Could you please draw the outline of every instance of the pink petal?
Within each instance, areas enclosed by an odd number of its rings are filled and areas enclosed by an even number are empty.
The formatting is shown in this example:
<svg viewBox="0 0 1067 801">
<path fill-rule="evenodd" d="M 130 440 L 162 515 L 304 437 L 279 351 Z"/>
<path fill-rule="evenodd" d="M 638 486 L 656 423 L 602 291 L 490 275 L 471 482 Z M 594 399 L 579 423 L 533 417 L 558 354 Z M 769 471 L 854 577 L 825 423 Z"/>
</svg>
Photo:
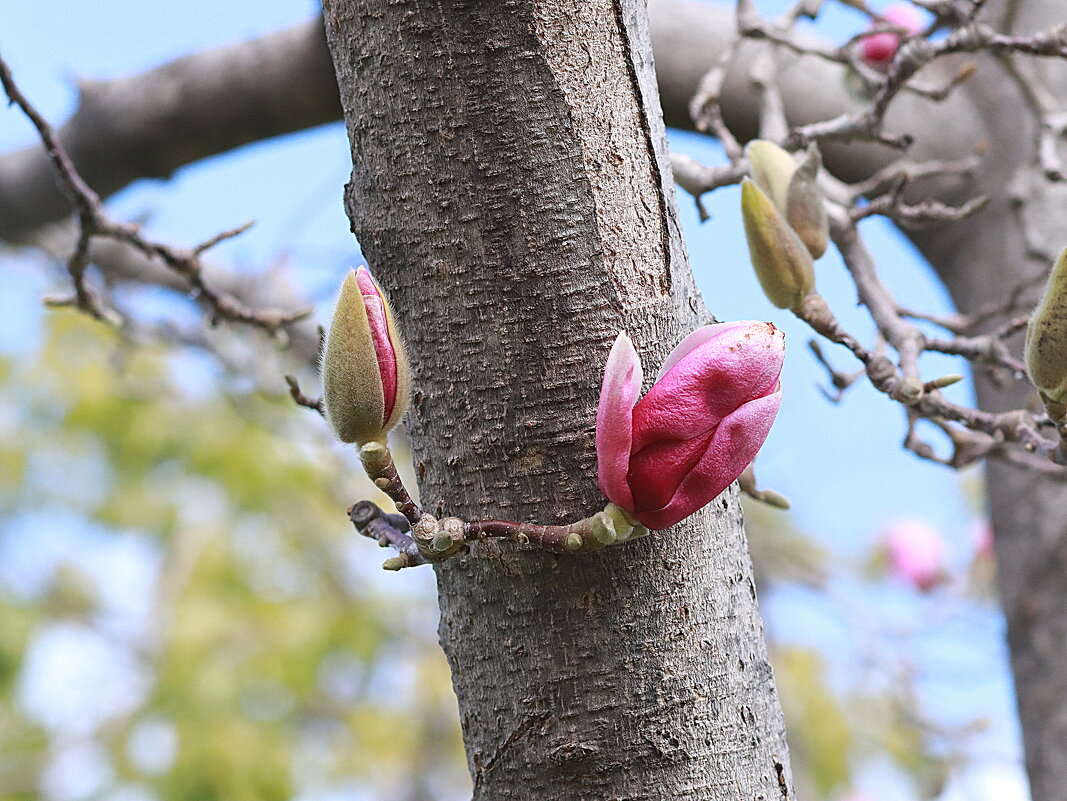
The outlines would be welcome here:
<svg viewBox="0 0 1067 801">
<path fill-rule="evenodd" d="M 657 510 L 670 503 L 682 481 L 701 460 L 710 442 L 714 428 L 702 436 L 687 440 L 664 440 L 652 443 L 631 456 L 627 481 L 633 495 L 635 510 Z"/>
<path fill-rule="evenodd" d="M 901 28 L 913 35 L 922 31 L 924 27 L 924 19 L 922 14 L 916 7 L 906 3 L 900 3 L 888 7 L 879 15 L 884 21 Z"/>
<path fill-rule="evenodd" d="M 766 438 L 780 406 L 781 391 L 748 402 L 724 418 L 715 430 L 703 456 L 678 485 L 669 503 L 659 509 L 636 512 L 636 516 L 641 523 L 653 530 L 660 530 L 670 527 L 710 503 L 734 481 L 755 457 Z"/>
<path fill-rule="evenodd" d="M 687 440 L 704 435 L 724 418 L 749 401 L 768 395 L 776 391 L 784 357 L 784 335 L 769 323 L 747 322 L 740 325 L 731 325 L 691 350 L 671 367 L 633 410 L 632 449 L 635 454 L 651 443 L 663 440 Z"/>
<path fill-rule="evenodd" d="M 895 574 L 904 581 L 923 591 L 931 589 L 945 577 L 945 546 L 940 534 L 934 527 L 924 521 L 904 519 L 891 522 L 883 532 L 888 559 Z"/>
<path fill-rule="evenodd" d="M 901 40 L 901 35 L 891 32 L 881 32 L 864 37 L 860 43 L 860 53 L 862 58 L 872 66 L 883 67 L 892 61 Z M 911 35 L 921 32 L 924 27 L 923 17 L 919 10 L 909 4 L 897 4 L 887 8 L 874 22 L 887 23 L 902 29 Z"/>
<path fill-rule="evenodd" d="M 668 355 L 656 377 L 657 382 L 678 362 L 696 348 L 713 338 L 734 327 L 748 325 L 744 320 L 739 322 L 729 322 L 703 326 L 684 338 Z"/>
<path fill-rule="evenodd" d="M 861 58 L 867 63 L 873 66 L 885 66 L 892 61 L 900 41 L 898 35 L 890 32 L 880 32 L 863 38 L 860 45 Z"/>
<path fill-rule="evenodd" d="M 356 272 L 356 280 L 362 294 L 375 351 L 383 388 L 385 406 L 383 423 L 389 420 L 395 404 L 397 391 L 397 363 L 395 351 L 390 336 L 384 301 L 379 288 L 374 281 L 366 267 L 360 266 Z"/>
<path fill-rule="evenodd" d="M 598 409 L 596 427 L 596 445 L 598 465 L 598 480 L 602 493 L 616 505 L 628 511 L 633 509 L 633 497 L 627 482 L 627 476 L 631 449 L 633 408 L 639 395 L 643 377 L 641 363 L 630 339 L 624 332 L 620 332 L 611 349 L 606 365 Z"/>
</svg>

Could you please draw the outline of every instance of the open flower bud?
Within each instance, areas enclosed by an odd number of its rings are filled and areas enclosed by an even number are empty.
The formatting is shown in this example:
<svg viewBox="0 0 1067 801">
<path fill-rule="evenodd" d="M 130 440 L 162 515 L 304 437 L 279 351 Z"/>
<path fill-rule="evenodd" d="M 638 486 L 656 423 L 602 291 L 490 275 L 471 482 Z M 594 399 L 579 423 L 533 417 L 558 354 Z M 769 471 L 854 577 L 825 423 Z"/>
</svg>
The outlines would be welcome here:
<svg viewBox="0 0 1067 801">
<path fill-rule="evenodd" d="M 768 299 L 777 307 L 791 309 L 797 307 L 814 288 L 815 281 L 811 253 L 779 212 L 772 201 L 754 181 L 747 178 L 742 180 L 742 214 L 751 260 L 761 286 Z"/>
<path fill-rule="evenodd" d="M 1045 404 L 1067 405 L 1067 249 L 1059 257 L 1054 265 L 1042 298 L 1032 316 L 1028 326 L 1025 347 L 1025 360 L 1030 380 L 1039 392 Z"/>
<path fill-rule="evenodd" d="M 704 326 L 683 340 L 669 355 L 652 389 L 638 402 L 642 380 L 641 362 L 628 336 L 621 332 L 612 347 L 606 367 L 597 417 L 596 434 L 599 485 L 606 498 L 651 530 L 666 529 L 705 506 L 727 488 L 754 458 L 766 438 L 781 401 L 779 377 L 784 357 L 784 335 L 769 323 L 747 321 Z"/>
<path fill-rule="evenodd" d="M 345 277 L 326 339 L 322 360 L 323 400 L 327 418 L 341 441 L 362 444 L 371 441 L 384 441 L 386 432 L 398 423 L 407 407 L 410 385 L 410 372 L 388 302 L 366 268 L 362 266 Z"/>
</svg>

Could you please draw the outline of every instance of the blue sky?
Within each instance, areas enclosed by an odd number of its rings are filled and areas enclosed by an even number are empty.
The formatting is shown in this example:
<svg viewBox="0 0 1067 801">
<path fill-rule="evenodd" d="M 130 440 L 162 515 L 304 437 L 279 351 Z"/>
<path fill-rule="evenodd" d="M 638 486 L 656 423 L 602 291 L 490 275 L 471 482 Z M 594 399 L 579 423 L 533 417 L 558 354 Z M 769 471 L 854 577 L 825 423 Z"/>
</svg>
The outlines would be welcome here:
<svg viewBox="0 0 1067 801">
<path fill-rule="evenodd" d="M 749 265 L 739 215 L 739 191 L 729 187 L 704 199 L 712 220 L 700 225 L 691 200 L 680 194 L 680 209 L 694 271 L 709 307 L 721 319 L 766 319 L 785 330 L 789 344 L 782 412 L 756 465 L 760 481 L 791 498 L 795 523 L 829 547 L 839 565 L 854 566 L 867 557 L 887 519 L 915 517 L 930 521 L 942 531 L 957 565 L 967 562 L 976 510 L 960 486 L 978 481 L 974 471 L 961 475 L 917 459 L 902 449 L 902 411 L 863 383 L 850 391 L 839 405 L 829 404 L 817 388 L 826 378 L 805 347 L 807 328 L 765 301 Z M 341 203 L 349 155 L 342 125 L 336 124 L 221 156 L 182 170 L 171 182 L 142 181 L 108 204 L 116 217 L 148 216 L 151 235 L 178 244 L 191 244 L 251 218 L 257 223 L 250 232 L 217 248 L 217 258 L 250 270 L 265 270 L 282 259 L 292 267 L 325 318 L 339 275 L 359 257 Z M 107 78 L 142 70 L 187 52 L 238 40 L 307 19 L 315 6 L 302 0 L 226 3 L 196 0 L 180 3 L 147 3 L 113 0 L 107 3 L 63 3 L 62 14 L 49 4 L 9 3 L 0 22 L 0 48 L 24 92 L 55 123 L 67 118 L 75 103 L 73 84 L 77 77 Z M 996 723 L 981 747 L 1008 768 L 978 783 L 997 788 L 997 800 L 1021 801 L 1016 761 L 1019 749 L 999 615 L 981 609 L 940 621 L 933 600 L 890 588 L 852 598 L 859 613 L 894 631 L 923 667 L 921 687 L 930 705 L 942 719 L 988 713 Z M 782 638 L 820 645 L 841 657 L 844 677 L 854 657 L 852 625 L 841 617 L 841 603 L 797 590 L 763 599 L 769 627 Z M 36 300 L 50 288 L 37 257 L 0 255 L 5 261 L 0 306 L 0 351 L 23 351 L 35 343 L 43 313 Z M 864 235 L 877 256 L 882 275 L 904 305 L 934 312 L 950 310 L 946 296 L 910 245 L 889 226 L 874 219 L 864 224 Z M 818 286 L 847 327 L 869 341 L 873 330 L 837 257 L 831 252 L 817 264 Z M 0 109 L 0 151 L 34 141 L 32 130 L 16 110 Z M 671 147 L 709 164 L 723 161 L 717 145 L 699 136 L 671 132 Z M 863 26 L 859 17 L 833 5 L 822 29 L 826 36 L 844 38 Z M 923 367 L 928 378 L 964 370 L 950 358 L 929 358 Z M 824 350 L 841 369 L 854 368 L 846 354 L 828 345 Z M 861 592 L 858 583 L 843 581 L 836 593 Z M 970 398 L 966 383 L 951 390 L 959 400 Z M 774 11 L 782 2 L 762 2 L 761 10 Z M 890 782 L 881 799 L 897 800 Z M 945 625 L 956 634 L 945 647 Z M 13 542 L 10 526 L 0 544 Z"/>
</svg>

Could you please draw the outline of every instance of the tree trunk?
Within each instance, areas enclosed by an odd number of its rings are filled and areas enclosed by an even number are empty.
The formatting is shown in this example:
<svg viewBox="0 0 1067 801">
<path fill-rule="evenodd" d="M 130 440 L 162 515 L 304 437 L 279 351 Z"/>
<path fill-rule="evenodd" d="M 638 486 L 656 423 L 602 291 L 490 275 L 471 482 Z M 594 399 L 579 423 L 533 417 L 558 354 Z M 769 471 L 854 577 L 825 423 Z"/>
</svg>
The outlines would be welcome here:
<svg viewBox="0 0 1067 801">
<path fill-rule="evenodd" d="M 1034 801 L 1061 801 L 1067 791 L 1067 543 L 1067 485 L 1061 477 L 1044 476 L 993 462 L 986 474 L 994 530 L 1000 599 L 1005 615 L 1028 774 Z M 990 146 L 981 169 L 965 191 L 988 193 L 995 199 L 982 214 L 960 223 L 938 228 L 914 238 L 937 270 L 962 311 L 1005 300 L 1008 289 L 1048 274 L 1052 259 L 1067 243 L 1067 186 L 1046 181 L 1036 165 L 1036 125 L 1017 88 L 991 59 L 967 86 L 967 97 L 982 116 L 981 127 Z M 1030 0 L 1020 4 L 1013 31 L 1025 35 L 1064 22 L 1064 7 L 1059 0 Z M 1004 388 L 979 375 L 976 382 L 980 407 L 992 410 L 1018 408 L 1033 400 L 1029 386 L 1022 382 Z M 1067 103 L 1067 66 L 1061 61 L 1024 62 L 1025 67 L 1047 85 L 1062 107 Z M 991 3 L 989 13 L 994 20 L 1010 3 Z M 1039 282 L 1028 293 L 1032 305 L 1041 289 Z"/>
<path fill-rule="evenodd" d="M 633 337 L 651 375 L 675 342 L 709 318 L 696 291 L 678 231 L 642 0 L 444 0 L 440 2 L 327 0 L 324 14 L 356 166 L 345 197 L 354 230 L 372 268 L 392 297 L 418 378 L 408 423 L 426 507 L 472 517 L 501 517 L 550 523 L 578 519 L 604 506 L 595 478 L 594 417 L 602 368 L 615 333 L 624 327 Z M 791 798 L 793 794 L 782 719 L 764 643 L 736 493 L 731 489 L 704 511 L 666 532 L 587 556 L 564 557 L 508 546 L 480 546 L 438 568 L 442 644 L 450 661 L 476 799 L 565 799 Z"/>
</svg>

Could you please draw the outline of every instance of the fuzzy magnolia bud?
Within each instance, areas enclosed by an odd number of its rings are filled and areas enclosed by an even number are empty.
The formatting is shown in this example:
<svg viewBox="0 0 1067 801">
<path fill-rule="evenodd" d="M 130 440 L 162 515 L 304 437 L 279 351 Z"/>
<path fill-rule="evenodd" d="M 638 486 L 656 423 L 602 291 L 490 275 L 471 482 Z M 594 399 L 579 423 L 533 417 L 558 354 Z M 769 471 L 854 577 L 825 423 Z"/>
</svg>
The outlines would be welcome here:
<svg viewBox="0 0 1067 801">
<path fill-rule="evenodd" d="M 785 214 L 789 185 L 797 169 L 797 165 L 792 155 L 772 141 L 757 139 L 749 142 L 744 149 L 749 162 L 751 177 L 781 212 Z"/>
<path fill-rule="evenodd" d="M 821 165 L 821 155 L 814 143 L 810 146 L 799 165 L 789 153 L 773 142 L 766 140 L 754 140 L 745 147 L 752 179 L 773 203 L 778 211 L 808 249 L 813 258 L 819 258 L 825 253 L 828 242 L 828 222 L 822 193 L 817 186 L 817 178 Z"/>
<path fill-rule="evenodd" d="M 859 49 L 862 60 L 870 67 L 885 71 L 892 61 L 901 42 L 901 36 L 899 32 L 884 31 L 864 36 L 860 41 Z M 906 35 L 915 35 L 921 32 L 925 24 L 919 10 L 910 4 L 898 3 L 886 8 L 875 21 L 877 24 L 893 26 Z"/>
<path fill-rule="evenodd" d="M 820 258 L 826 251 L 829 239 L 829 225 L 822 193 L 817 184 L 817 178 L 821 165 L 821 154 L 813 143 L 791 178 L 787 191 L 785 210 L 786 221 L 805 245 L 814 259 Z"/>
<path fill-rule="evenodd" d="M 366 268 L 362 266 L 345 277 L 326 339 L 322 358 L 323 400 L 327 418 L 341 441 L 361 444 L 372 441 L 383 441 L 388 430 L 395 426 L 406 410 L 410 387 L 410 372 L 388 302 Z"/>
<path fill-rule="evenodd" d="M 768 299 L 777 307 L 791 309 L 797 307 L 814 289 L 814 272 L 811 254 L 795 232 L 785 221 L 773 202 L 755 182 L 747 178 L 742 180 L 742 214 L 751 260 L 761 286 Z"/>
<path fill-rule="evenodd" d="M 1047 408 L 1050 403 L 1060 407 L 1067 406 L 1067 250 L 1064 250 L 1054 265 L 1043 296 L 1032 316 L 1027 331 L 1025 347 L 1025 360 L 1030 380 L 1039 392 Z"/>
</svg>

